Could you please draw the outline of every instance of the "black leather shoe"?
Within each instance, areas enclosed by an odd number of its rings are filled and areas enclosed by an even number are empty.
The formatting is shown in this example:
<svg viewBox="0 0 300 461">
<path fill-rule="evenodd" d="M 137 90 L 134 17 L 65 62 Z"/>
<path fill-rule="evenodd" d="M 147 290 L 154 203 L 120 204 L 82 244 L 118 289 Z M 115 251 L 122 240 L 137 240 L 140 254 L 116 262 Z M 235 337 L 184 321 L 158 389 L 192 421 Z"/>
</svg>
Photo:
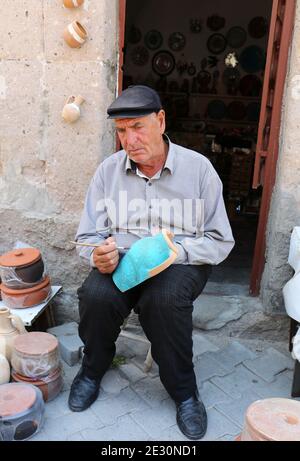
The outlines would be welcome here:
<svg viewBox="0 0 300 461">
<path fill-rule="evenodd" d="M 207 414 L 203 402 L 194 395 L 188 399 L 180 403 L 176 403 L 177 407 L 177 423 L 179 428 L 184 435 L 190 439 L 193 440 L 201 439 L 205 434 L 207 429 Z"/>
<path fill-rule="evenodd" d="M 83 370 L 82 366 L 78 373 L 74 379 L 71 387 L 68 402 L 69 407 L 72 411 L 77 412 L 83 411 L 87 409 L 97 398 L 99 393 L 100 383 L 101 379 L 96 379 L 88 377 Z"/>
</svg>

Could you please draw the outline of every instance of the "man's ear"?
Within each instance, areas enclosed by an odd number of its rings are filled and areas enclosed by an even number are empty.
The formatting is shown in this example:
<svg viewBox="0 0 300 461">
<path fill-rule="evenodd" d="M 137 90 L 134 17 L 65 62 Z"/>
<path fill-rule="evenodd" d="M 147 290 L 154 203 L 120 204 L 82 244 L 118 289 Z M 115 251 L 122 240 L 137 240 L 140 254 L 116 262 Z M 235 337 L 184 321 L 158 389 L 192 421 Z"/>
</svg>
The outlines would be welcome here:
<svg viewBox="0 0 300 461">
<path fill-rule="evenodd" d="M 164 134 L 166 125 L 165 120 L 165 112 L 164 110 L 160 110 L 157 115 L 160 126 L 161 135 L 162 134 Z"/>
</svg>

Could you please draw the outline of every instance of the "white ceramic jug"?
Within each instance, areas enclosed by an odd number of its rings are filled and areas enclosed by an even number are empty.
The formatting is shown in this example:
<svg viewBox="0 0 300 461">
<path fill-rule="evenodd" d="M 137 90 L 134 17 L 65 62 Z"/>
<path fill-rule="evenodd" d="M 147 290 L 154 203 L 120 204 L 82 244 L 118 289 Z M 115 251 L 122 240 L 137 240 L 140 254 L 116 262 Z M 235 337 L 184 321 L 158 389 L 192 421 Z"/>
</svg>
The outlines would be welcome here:
<svg viewBox="0 0 300 461">
<path fill-rule="evenodd" d="M 72 123 L 76 121 L 77 121 L 80 116 L 81 112 L 80 109 L 80 105 L 84 102 L 84 98 L 83 97 L 79 95 L 80 96 L 70 96 L 67 101 L 63 109 L 62 114 L 63 119 L 67 122 Z"/>
</svg>

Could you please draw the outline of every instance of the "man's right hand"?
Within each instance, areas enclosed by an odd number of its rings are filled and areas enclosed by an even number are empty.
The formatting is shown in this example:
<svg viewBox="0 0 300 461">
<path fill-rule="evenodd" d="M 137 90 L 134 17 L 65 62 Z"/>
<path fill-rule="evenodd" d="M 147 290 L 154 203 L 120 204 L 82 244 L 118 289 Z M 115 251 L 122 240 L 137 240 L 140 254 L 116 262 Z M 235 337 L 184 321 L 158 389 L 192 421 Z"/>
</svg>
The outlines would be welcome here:
<svg viewBox="0 0 300 461">
<path fill-rule="evenodd" d="M 111 274 L 116 268 L 119 262 L 119 253 L 116 247 L 116 243 L 113 237 L 108 237 L 103 244 L 96 248 L 93 252 L 93 260 L 95 265 L 100 272 L 104 274 Z"/>
</svg>

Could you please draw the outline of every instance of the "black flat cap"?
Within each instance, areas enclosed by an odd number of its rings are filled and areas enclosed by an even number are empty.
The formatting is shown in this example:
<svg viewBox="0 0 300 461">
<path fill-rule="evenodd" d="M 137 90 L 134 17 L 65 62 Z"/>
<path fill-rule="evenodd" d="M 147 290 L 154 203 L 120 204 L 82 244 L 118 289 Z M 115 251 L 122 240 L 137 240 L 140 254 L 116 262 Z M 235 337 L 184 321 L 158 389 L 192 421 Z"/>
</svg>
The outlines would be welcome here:
<svg viewBox="0 0 300 461">
<path fill-rule="evenodd" d="M 121 93 L 121 95 L 111 104 L 107 110 L 109 120 L 110 119 L 135 118 L 151 114 L 153 112 L 157 112 L 162 109 L 162 106 L 160 98 L 157 92 L 151 88 L 143 85 L 134 85 L 129 87 Z"/>
</svg>

